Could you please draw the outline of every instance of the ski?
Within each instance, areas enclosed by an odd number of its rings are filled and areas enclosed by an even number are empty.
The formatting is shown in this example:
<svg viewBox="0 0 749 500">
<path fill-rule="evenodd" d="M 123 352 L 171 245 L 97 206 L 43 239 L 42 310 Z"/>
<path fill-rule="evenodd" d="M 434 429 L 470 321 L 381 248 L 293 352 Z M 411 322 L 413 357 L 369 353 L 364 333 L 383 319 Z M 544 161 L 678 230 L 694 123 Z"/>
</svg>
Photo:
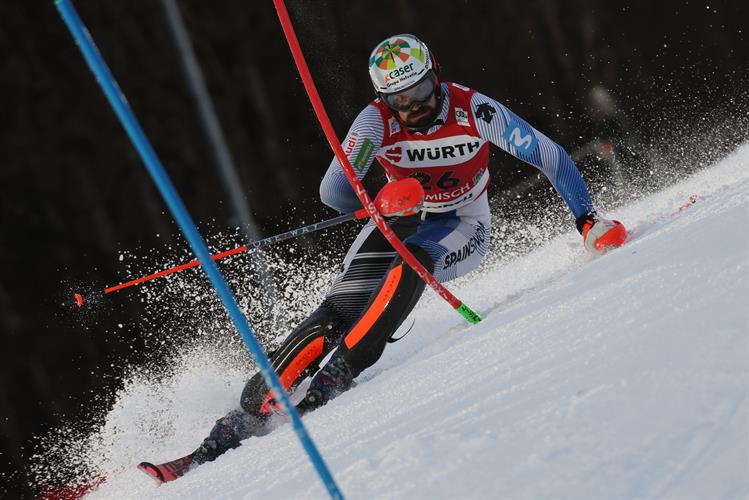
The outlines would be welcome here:
<svg viewBox="0 0 749 500">
<path fill-rule="evenodd" d="M 159 484 L 175 480 L 187 473 L 193 466 L 198 464 L 193 464 L 193 453 L 186 456 L 169 462 L 156 465 L 148 462 L 142 462 L 136 467 L 151 477 Z"/>
</svg>

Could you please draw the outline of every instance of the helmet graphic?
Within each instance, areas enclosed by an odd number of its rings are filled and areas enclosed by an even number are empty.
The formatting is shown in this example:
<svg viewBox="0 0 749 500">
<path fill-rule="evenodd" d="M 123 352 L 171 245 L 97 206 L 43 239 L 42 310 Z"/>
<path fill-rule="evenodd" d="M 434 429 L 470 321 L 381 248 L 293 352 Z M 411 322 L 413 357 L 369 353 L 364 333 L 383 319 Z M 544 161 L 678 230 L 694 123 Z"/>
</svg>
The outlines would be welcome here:
<svg viewBox="0 0 749 500">
<path fill-rule="evenodd" d="M 369 73 L 376 93 L 381 94 L 397 93 L 410 87 L 421 81 L 434 66 L 433 58 L 425 44 L 415 36 L 408 34 L 400 34 L 388 38 L 381 42 L 373 51 L 369 60 Z"/>
</svg>

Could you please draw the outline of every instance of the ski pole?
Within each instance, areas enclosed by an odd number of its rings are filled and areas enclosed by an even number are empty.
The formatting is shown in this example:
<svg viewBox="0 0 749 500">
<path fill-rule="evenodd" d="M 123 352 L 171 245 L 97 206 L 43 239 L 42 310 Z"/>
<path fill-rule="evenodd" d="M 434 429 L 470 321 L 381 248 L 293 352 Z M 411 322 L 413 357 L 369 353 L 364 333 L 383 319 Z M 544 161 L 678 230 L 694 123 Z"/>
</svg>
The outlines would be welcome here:
<svg viewBox="0 0 749 500">
<path fill-rule="evenodd" d="M 112 107 L 134 145 L 186 239 L 200 261 L 203 268 L 249 350 L 257 362 L 261 373 L 285 413 L 291 420 L 294 431 L 332 499 L 343 499 L 342 494 L 331 473 L 303 424 L 281 381 L 259 343 L 251 326 L 239 307 L 229 287 L 215 263 L 211 259 L 210 253 L 182 200 L 135 116 L 70 0 L 55 0 L 55 5 Z"/>
<path fill-rule="evenodd" d="M 211 259 L 215 261 L 251 250 L 269 246 L 275 243 L 291 239 L 295 237 L 335 226 L 353 220 L 366 218 L 367 214 L 364 208 L 349 214 L 345 214 L 323 221 L 315 223 L 260 240 L 248 243 L 239 247 L 212 255 Z M 199 266 L 202 262 L 198 259 L 185 263 L 110 287 L 104 289 L 103 294 L 109 294 L 136 285 L 185 270 Z M 84 304 L 85 298 L 80 292 L 73 293 L 76 305 L 81 308 Z"/>
<path fill-rule="evenodd" d="M 357 176 L 351 164 L 343 150 L 317 90 L 295 32 L 294 28 L 283 0 L 273 0 L 283 31 L 304 86 L 320 124 L 331 147 L 355 193 L 382 234 L 409 266 L 415 271 L 418 276 L 470 323 L 474 324 L 480 322 L 482 317 L 457 298 L 432 275 L 413 255 L 406 247 L 389 226 Z"/>
</svg>

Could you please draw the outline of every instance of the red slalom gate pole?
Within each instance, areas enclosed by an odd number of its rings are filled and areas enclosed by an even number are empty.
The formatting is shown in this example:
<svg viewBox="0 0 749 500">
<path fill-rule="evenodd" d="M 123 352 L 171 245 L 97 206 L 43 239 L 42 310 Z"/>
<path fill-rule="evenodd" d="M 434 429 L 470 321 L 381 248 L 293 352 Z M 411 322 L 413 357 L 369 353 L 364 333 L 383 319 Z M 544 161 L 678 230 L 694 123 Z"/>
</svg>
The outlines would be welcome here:
<svg viewBox="0 0 749 500">
<path fill-rule="evenodd" d="M 387 240 L 411 268 L 416 272 L 419 277 L 464 317 L 468 321 L 475 324 L 481 321 L 481 317 L 456 297 L 440 283 L 433 276 L 413 255 L 391 229 L 378 210 L 373 201 L 356 175 L 347 157 L 344 153 L 315 85 L 303 54 L 292 23 L 283 0 L 273 0 L 280 21 L 294 60 L 317 117 L 328 141 L 342 167 L 347 178 L 364 208 Z"/>
</svg>

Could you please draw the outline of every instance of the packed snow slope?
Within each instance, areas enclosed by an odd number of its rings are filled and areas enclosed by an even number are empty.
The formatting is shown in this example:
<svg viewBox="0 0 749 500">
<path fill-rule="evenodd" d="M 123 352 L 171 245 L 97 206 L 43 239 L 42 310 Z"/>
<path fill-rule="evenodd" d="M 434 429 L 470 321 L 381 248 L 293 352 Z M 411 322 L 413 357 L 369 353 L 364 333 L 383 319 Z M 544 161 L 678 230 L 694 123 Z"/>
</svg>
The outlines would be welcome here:
<svg viewBox="0 0 749 500">
<path fill-rule="evenodd" d="M 597 259 L 586 256 L 576 232 L 566 233 L 536 251 L 451 285 L 456 294 L 486 317 L 479 325 L 469 326 L 430 291 L 415 311 L 416 325 L 404 340 L 389 346 L 380 362 L 360 377 L 359 385 L 303 420 L 347 498 L 749 498 L 749 145 L 743 146 L 728 158 L 666 190 L 608 214 L 623 221 L 633 231 L 629 244 Z M 108 436 L 107 480 L 91 498 L 323 498 L 327 495 L 288 424 L 267 436 L 248 440 L 243 446 L 173 482 L 159 487 L 134 467 L 140 460 L 167 461 L 193 451 L 215 420 L 235 404 L 245 375 L 224 373 L 206 366 L 185 366 L 183 374 L 163 384 L 131 386 L 124 392 L 101 432 Z M 702 200 L 674 216 L 674 212 L 695 192 Z"/>
</svg>

